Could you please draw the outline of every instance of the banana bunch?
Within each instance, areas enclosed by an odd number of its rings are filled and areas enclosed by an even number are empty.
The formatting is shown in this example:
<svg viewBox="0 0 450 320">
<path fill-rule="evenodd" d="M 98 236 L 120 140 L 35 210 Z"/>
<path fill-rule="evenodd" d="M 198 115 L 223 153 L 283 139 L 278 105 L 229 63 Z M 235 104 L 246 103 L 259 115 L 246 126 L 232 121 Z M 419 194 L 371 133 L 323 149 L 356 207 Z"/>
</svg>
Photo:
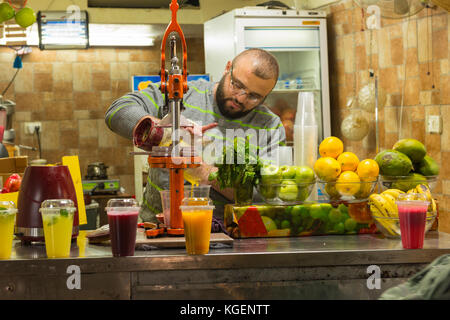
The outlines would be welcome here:
<svg viewBox="0 0 450 320">
<path fill-rule="evenodd" d="M 437 209 L 436 201 L 433 198 L 430 190 L 428 186 L 424 184 L 419 184 L 414 188 L 407 191 L 407 193 L 418 193 L 425 194 L 427 199 L 430 203 L 430 204 L 427 211 L 430 212 L 435 212 Z"/>
<path fill-rule="evenodd" d="M 373 215 L 380 217 L 394 218 L 398 218 L 398 209 L 396 203 L 395 203 L 400 193 L 405 193 L 401 190 L 397 189 L 389 189 L 379 194 L 373 194 L 369 196 L 369 200 L 368 204 Z M 394 221 L 390 222 L 389 219 L 379 219 L 378 222 L 383 225 L 388 232 L 392 235 L 398 235 L 399 233 L 398 227 Z"/>
<path fill-rule="evenodd" d="M 389 189 L 379 194 L 373 194 L 369 196 L 369 205 L 372 212 L 377 216 L 394 217 L 398 217 L 398 210 L 397 206 L 395 202 L 397 199 L 400 193 L 405 193 L 398 189 Z"/>
</svg>

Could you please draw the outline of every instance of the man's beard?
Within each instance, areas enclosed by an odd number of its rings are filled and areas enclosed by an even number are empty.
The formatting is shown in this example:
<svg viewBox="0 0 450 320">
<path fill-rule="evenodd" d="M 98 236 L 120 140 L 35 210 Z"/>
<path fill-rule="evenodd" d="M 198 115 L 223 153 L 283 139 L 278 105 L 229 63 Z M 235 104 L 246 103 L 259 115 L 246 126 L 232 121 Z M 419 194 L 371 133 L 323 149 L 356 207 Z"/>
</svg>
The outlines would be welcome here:
<svg viewBox="0 0 450 320">
<path fill-rule="evenodd" d="M 245 111 L 245 106 L 234 98 L 234 97 L 229 98 L 225 98 L 224 91 L 225 80 L 226 76 L 224 75 L 220 81 L 217 88 L 216 93 L 216 102 L 221 113 L 226 117 L 231 119 L 235 119 L 240 118 L 248 114 L 252 110 Z M 240 107 L 241 111 L 232 111 L 230 108 L 232 107 L 227 107 L 226 104 L 228 101 L 232 101 L 232 102 Z"/>
</svg>

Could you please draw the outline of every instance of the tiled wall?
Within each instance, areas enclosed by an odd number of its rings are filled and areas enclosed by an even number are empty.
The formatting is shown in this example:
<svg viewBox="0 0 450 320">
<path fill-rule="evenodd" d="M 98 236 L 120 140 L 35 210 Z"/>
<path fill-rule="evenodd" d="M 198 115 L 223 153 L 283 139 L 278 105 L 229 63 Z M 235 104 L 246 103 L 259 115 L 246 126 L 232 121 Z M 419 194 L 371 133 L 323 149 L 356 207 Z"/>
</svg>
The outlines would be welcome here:
<svg viewBox="0 0 450 320">
<path fill-rule="evenodd" d="M 23 66 L 5 97 L 17 103 L 12 127 L 16 130 L 16 144 L 37 146 L 36 136 L 25 135 L 24 122 L 35 121 L 42 121 L 42 157 L 50 163 L 60 162 L 63 155 L 79 155 L 82 177 L 87 174 L 87 164 L 98 161 L 103 162 L 108 166 L 108 174 L 110 178 L 119 178 L 127 193 L 134 194 L 134 177 L 133 158 L 128 153 L 133 150 L 131 142 L 111 132 L 105 125 L 104 115 L 111 102 L 131 91 L 131 75 L 156 74 L 160 71 L 160 43 L 156 43 L 153 47 L 144 49 L 126 48 L 117 49 L 99 48 L 84 50 L 51 50 L 41 51 L 34 46 L 32 53 L 24 57 Z M 187 39 L 188 51 L 188 70 L 191 74 L 204 73 L 204 58 L 203 39 Z M 12 49 L 0 47 L 0 93 L 5 87 L 16 71 L 12 67 L 15 55 Z M 23 150 L 20 154 L 29 155 L 30 159 L 35 159 L 39 156 L 37 152 Z"/>
<path fill-rule="evenodd" d="M 363 26 L 362 10 L 352 0 L 345 0 L 325 8 L 328 13 L 328 27 L 332 124 L 332 134 L 342 137 L 339 125 L 349 112 L 346 106 L 347 98 L 359 91 L 369 80 L 368 68 L 371 64 L 379 81 L 379 86 L 386 94 L 386 105 L 380 109 L 379 120 L 379 139 L 381 149 L 391 148 L 399 138 L 412 137 L 424 142 L 428 152 L 441 166 L 440 178 L 434 193 L 439 201 L 442 217 L 441 224 L 450 233 L 450 165 L 448 161 L 450 157 L 450 76 L 449 60 L 450 38 L 450 14 L 442 9 L 425 9 L 408 19 L 381 19 L 381 29 L 372 31 L 372 49 L 370 31 Z M 358 143 L 343 139 L 347 150 L 353 151 L 360 157 L 373 157 L 375 153 L 374 114 L 365 113 L 372 121 L 372 129 L 368 136 Z M 426 134 L 425 121 L 426 115 L 441 115 L 444 124 L 442 134 Z M 403 87 L 404 86 L 404 103 L 401 134 L 399 134 L 399 121 Z M 406 82 L 404 76 L 406 60 Z"/>
</svg>

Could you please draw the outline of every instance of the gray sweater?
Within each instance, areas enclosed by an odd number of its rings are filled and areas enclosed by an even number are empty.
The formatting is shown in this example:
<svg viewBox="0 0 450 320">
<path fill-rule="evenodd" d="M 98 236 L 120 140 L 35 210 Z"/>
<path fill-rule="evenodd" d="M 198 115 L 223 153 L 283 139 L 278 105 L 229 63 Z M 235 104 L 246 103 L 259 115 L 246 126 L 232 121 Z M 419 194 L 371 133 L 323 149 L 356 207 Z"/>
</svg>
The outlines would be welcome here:
<svg viewBox="0 0 450 320">
<path fill-rule="evenodd" d="M 254 141 L 258 141 L 259 151 L 262 157 L 265 153 L 266 147 L 279 145 L 285 142 L 285 130 L 279 118 L 264 105 L 257 106 L 249 113 L 239 119 L 229 119 L 222 115 L 215 101 L 213 92 L 214 84 L 203 80 L 188 82 L 189 90 L 184 96 L 183 103 L 186 109 L 182 112 L 183 116 L 200 125 L 205 125 L 216 122 L 218 126 L 205 132 L 204 135 L 213 140 L 218 139 L 225 143 L 229 143 L 231 139 L 228 139 L 226 129 L 243 129 L 246 135 L 256 133 L 257 137 Z M 132 139 L 132 131 L 137 122 L 144 116 L 149 115 L 160 118 L 164 100 L 157 84 L 150 84 L 149 88 L 136 92 L 132 92 L 114 101 L 106 113 L 105 120 L 108 127 L 114 132 L 128 139 Z M 144 201 L 141 211 L 141 218 L 145 221 L 155 221 L 155 214 L 161 212 L 161 204 L 159 190 L 168 189 L 168 174 L 162 169 L 150 169 L 149 178 L 145 192 Z M 267 136 L 267 142 L 259 143 L 259 139 L 264 131 Z"/>
</svg>

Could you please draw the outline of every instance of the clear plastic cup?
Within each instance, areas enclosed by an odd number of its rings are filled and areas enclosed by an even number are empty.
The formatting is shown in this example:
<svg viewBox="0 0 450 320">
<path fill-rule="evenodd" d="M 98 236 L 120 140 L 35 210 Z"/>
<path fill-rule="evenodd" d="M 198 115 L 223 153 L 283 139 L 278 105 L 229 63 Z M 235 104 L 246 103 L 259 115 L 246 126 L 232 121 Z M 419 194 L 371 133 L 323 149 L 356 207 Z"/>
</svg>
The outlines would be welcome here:
<svg viewBox="0 0 450 320">
<path fill-rule="evenodd" d="M 209 251 L 212 219 L 214 206 L 206 205 L 182 205 L 180 208 L 183 220 L 186 245 L 186 250 L 188 254 L 194 255 L 207 254 Z"/>
<path fill-rule="evenodd" d="M 13 237 L 14 233 L 15 220 L 17 211 L 14 202 L 10 201 L 0 201 L 0 259 L 9 259 L 11 255 Z"/>
<path fill-rule="evenodd" d="M 396 202 L 398 209 L 401 237 L 403 248 L 408 249 L 419 249 L 423 248 L 426 222 L 426 216 L 429 203 L 426 198 L 425 194 L 415 193 L 407 193 L 405 194 L 400 194 Z"/>
<path fill-rule="evenodd" d="M 41 214 L 44 232 L 45 243 L 47 256 L 49 258 L 61 258 L 70 256 L 71 241 L 73 230 L 73 224 L 74 212 L 77 210 L 72 200 L 68 199 L 50 199 L 42 202 L 41 207 L 39 210 Z"/>
<path fill-rule="evenodd" d="M 184 185 L 184 198 L 191 198 L 191 204 L 209 204 L 210 185 L 204 185 L 194 186 Z M 164 217 L 164 223 L 166 226 L 170 226 L 170 190 L 161 190 L 160 192 L 162 204 L 162 208 Z"/>
<path fill-rule="evenodd" d="M 135 251 L 136 235 L 140 206 L 136 200 L 132 198 L 126 198 L 122 199 L 110 199 L 105 208 L 108 218 L 112 253 L 114 257 L 133 256 Z"/>
</svg>

